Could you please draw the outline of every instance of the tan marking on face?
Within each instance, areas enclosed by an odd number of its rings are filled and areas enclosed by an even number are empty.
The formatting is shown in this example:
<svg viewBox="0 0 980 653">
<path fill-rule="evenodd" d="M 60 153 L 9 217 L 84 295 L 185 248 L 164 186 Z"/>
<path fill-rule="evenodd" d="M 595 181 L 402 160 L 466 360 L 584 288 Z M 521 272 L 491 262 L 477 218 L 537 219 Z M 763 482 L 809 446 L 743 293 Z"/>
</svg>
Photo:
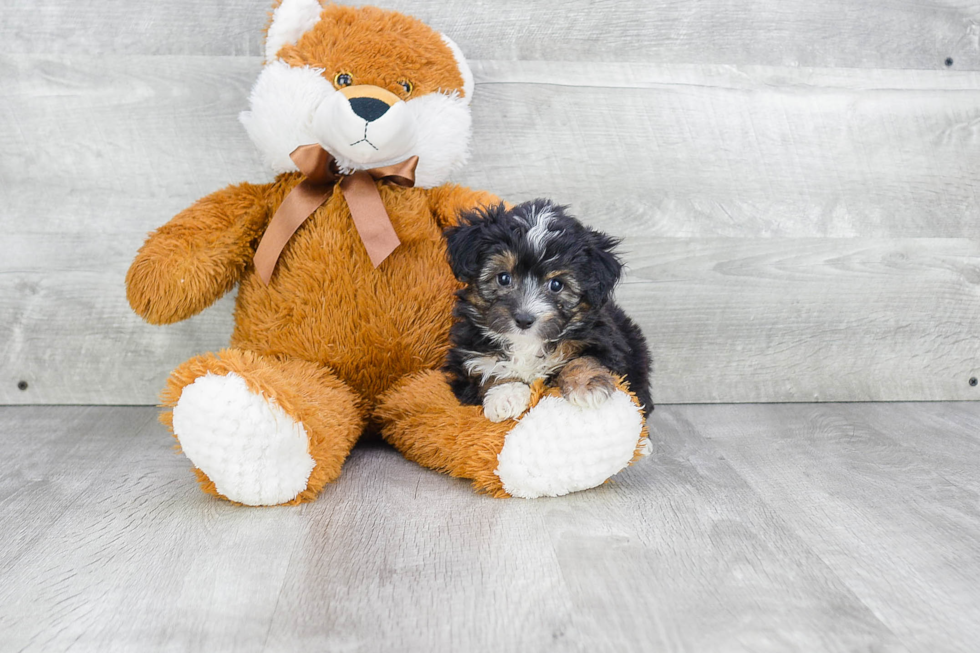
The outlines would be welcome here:
<svg viewBox="0 0 980 653">
<path fill-rule="evenodd" d="M 376 86 L 363 84 L 344 87 L 338 91 L 349 100 L 356 98 L 371 98 L 379 100 L 388 105 L 389 107 L 400 101 L 400 98 L 394 94 L 382 88 Z"/>
<path fill-rule="evenodd" d="M 465 299 L 482 312 L 485 312 L 489 305 L 483 297 L 473 288 L 467 288 L 465 291 Z"/>
<path fill-rule="evenodd" d="M 591 305 L 583 301 L 574 307 L 572 309 L 569 321 L 571 323 L 580 323 L 582 320 L 592 309 Z"/>
<path fill-rule="evenodd" d="M 517 256 L 512 252 L 506 251 L 494 255 L 488 259 L 485 269 L 497 272 L 503 271 L 512 272 L 517 263 Z"/>
</svg>

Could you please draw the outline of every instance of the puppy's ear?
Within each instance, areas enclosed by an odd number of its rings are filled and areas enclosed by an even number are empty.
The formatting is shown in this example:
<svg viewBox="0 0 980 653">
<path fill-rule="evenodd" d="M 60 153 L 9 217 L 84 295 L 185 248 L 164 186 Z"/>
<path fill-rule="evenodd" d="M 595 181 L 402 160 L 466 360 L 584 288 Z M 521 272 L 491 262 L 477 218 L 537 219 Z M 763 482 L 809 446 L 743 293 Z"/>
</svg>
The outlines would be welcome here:
<svg viewBox="0 0 980 653">
<path fill-rule="evenodd" d="M 501 203 L 499 206 L 483 208 L 461 213 L 458 225 L 445 230 L 444 234 L 447 239 L 447 249 L 449 261 L 454 275 L 461 282 L 472 283 L 478 279 L 485 257 L 490 246 L 490 229 L 498 213 L 505 210 Z"/>
<path fill-rule="evenodd" d="M 601 307 L 608 299 L 614 287 L 619 280 L 622 272 L 622 263 L 614 251 L 619 244 L 619 240 L 588 228 L 586 232 L 587 246 L 587 260 L 590 267 L 587 274 L 591 282 L 587 285 L 584 293 L 586 302 L 593 307 Z"/>
</svg>

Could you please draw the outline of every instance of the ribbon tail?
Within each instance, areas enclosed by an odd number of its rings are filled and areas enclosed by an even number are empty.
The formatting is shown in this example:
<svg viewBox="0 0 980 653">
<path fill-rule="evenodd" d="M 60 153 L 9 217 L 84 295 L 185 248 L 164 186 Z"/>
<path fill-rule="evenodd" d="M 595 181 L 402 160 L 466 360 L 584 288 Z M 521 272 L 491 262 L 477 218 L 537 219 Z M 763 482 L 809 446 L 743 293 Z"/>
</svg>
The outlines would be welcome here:
<svg viewBox="0 0 980 653">
<path fill-rule="evenodd" d="M 280 255 L 289 239 L 311 214 L 329 198 L 333 191 L 333 186 L 315 185 L 304 179 L 291 190 L 273 216 L 255 252 L 253 260 L 256 271 L 264 283 L 268 285 Z"/>
<path fill-rule="evenodd" d="M 342 179 L 340 186 L 349 207 L 353 221 L 375 269 L 401 244 L 387 213 L 372 175 L 364 171 L 359 171 Z"/>
</svg>

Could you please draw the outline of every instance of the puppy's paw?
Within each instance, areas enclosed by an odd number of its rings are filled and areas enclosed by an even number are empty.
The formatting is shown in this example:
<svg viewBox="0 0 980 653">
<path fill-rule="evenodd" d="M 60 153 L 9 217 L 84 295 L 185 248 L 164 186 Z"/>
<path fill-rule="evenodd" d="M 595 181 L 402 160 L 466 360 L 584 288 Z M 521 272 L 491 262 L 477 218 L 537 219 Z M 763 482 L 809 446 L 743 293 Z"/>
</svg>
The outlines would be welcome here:
<svg viewBox="0 0 980 653">
<path fill-rule="evenodd" d="M 616 380 L 610 372 L 594 359 L 585 357 L 571 361 L 558 375 L 557 382 L 563 397 L 571 404 L 585 408 L 596 408 L 607 400 L 616 391 Z"/>
<path fill-rule="evenodd" d="M 529 406 L 531 393 L 529 385 L 519 382 L 509 382 L 492 387 L 486 393 L 483 400 L 484 414 L 491 422 L 501 422 L 507 419 L 514 419 L 520 416 Z"/>
</svg>

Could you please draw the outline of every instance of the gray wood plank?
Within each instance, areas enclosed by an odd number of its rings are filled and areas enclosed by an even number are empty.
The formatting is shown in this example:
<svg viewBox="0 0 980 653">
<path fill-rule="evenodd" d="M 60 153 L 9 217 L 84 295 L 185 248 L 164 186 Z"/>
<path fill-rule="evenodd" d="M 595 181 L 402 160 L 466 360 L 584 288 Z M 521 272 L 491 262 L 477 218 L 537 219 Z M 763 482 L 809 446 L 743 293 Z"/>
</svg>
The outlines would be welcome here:
<svg viewBox="0 0 980 653">
<path fill-rule="evenodd" d="M 1 413 L 0 418 L 0 436 L 5 444 L 0 485 L 0 512 L 3 516 L 3 536 L 0 545 L 0 578 L 22 563 L 21 559 L 52 534 L 59 520 L 70 510 L 78 496 L 90 490 L 98 473 L 105 474 L 112 465 L 113 456 L 130 445 L 125 436 L 128 428 L 141 428 L 153 418 L 145 408 L 125 408 L 64 407 L 51 410 L 27 409 Z M 80 468 L 94 473 L 79 473 Z"/>
<path fill-rule="evenodd" d="M 980 403 L 916 405 L 678 407 L 675 412 L 717 446 L 719 452 L 840 577 L 913 651 L 974 651 L 980 632 L 980 609 L 976 590 L 980 583 L 980 505 L 978 501 L 977 451 L 980 446 Z"/>
<path fill-rule="evenodd" d="M 943 482 L 934 486 L 935 496 L 945 504 L 969 511 L 977 506 L 977 499 L 980 495 L 980 474 L 976 471 L 980 457 L 980 429 L 976 423 L 978 408 L 975 402 L 938 402 L 933 404 L 917 404 L 914 410 L 896 412 L 891 404 L 860 404 L 841 406 L 841 413 L 850 421 L 860 425 L 864 429 L 880 428 L 876 425 L 887 424 L 887 436 L 900 443 L 903 451 L 922 459 L 924 465 L 941 470 Z M 940 489 L 952 491 L 947 495 L 939 495 Z"/>
<path fill-rule="evenodd" d="M 697 237 L 862 237 L 979 236 L 975 173 L 980 163 L 974 126 L 980 104 L 980 77 L 968 72 L 954 77 L 909 71 L 840 71 L 758 68 L 631 65 L 610 69 L 599 64 L 516 63 L 512 65 L 491 63 L 478 68 L 480 82 L 473 106 L 476 137 L 471 160 L 460 179 L 521 199 L 544 195 L 562 198 L 594 222 L 617 222 L 647 235 Z"/>
<path fill-rule="evenodd" d="M 914 3 L 869 3 L 856 0 L 834 0 L 818 3 L 795 0 L 782 1 L 776 9 L 766 0 L 679 2 L 675 0 L 653 3 L 636 0 L 568 0 L 562 3 L 513 0 L 388 0 L 384 6 L 417 16 L 456 39 L 471 59 L 586 61 L 654 61 L 670 63 L 715 63 L 845 67 L 942 69 L 946 58 L 951 56 L 957 69 L 978 69 L 980 50 L 977 45 L 978 8 L 968 0 L 930 0 Z M 63 0 L 4 0 L 1 6 L 0 39 L 5 52 L 76 54 L 171 54 L 258 55 L 261 51 L 261 32 L 272 0 L 248 0 L 231 5 L 221 0 L 159 3 L 121 0 L 70 2 Z"/>
<path fill-rule="evenodd" d="M 270 178 L 236 117 L 247 105 L 247 95 L 261 64 L 255 59 L 199 57 L 174 59 L 147 57 L 126 61 L 100 57 L 65 58 L 1 57 L 0 62 L 0 112 L 5 118 L 0 124 L 0 199 L 6 203 L 0 215 L 0 225 L 18 233 L 90 231 L 100 235 L 124 232 L 143 234 L 202 196 L 231 183 Z"/>
<path fill-rule="evenodd" d="M 893 401 L 917 399 L 979 399 L 980 389 L 968 382 L 980 374 L 980 246 L 973 240 L 757 239 L 646 239 L 635 237 L 625 242 L 631 270 L 616 296 L 643 328 L 654 354 L 653 398 L 665 403 L 801 401 Z"/>
<path fill-rule="evenodd" d="M 78 425 L 79 409 L 59 407 L 0 407 L 0 432 L 22 462 L 31 450 L 44 463 L 34 472 L 59 492 L 35 491 L 0 499 L 0 520 L 38 535 L 0 574 L 0 648 L 7 650 L 191 651 L 326 650 L 433 650 L 678 651 L 905 650 L 900 640 L 836 576 L 731 467 L 688 417 L 695 408 L 668 407 L 654 414 L 656 454 L 599 489 L 554 500 L 495 500 L 473 494 L 466 483 L 423 470 L 384 447 L 358 447 L 341 478 L 312 505 L 283 509 L 243 509 L 203 496 L 195 487 L 185 459 L 172 453 L 170 439 L 148 408 L 85 408 L 89 426 Z M 951 613 L 949 639 L 970 630 Z M 22 464 L 0 460 L 0 480 Z M 9 560 L 10 539 L 0 539 L 0 559 Z M 91 433 L 92 417 L 101 417 L 106 429 Z M 38 524 L 34 516 L 54 511 L 58 518 Z"/>
<path fill-rule="evenodd" d="M 656 397 L 665 402 L 975 399 L 979 390 L 965 384 L 977 371 L 977 201 L 975 173 L 980 161 L 973 125 L 980 100 L 978 73 L 621 65 L 600 76 L 600 65 L 479 62 L 474 157 L 459 180 L 515 200 L 550 194 L 592 224 L 623 237 L 633 275 L 620 294 L 650 335 L 657 360 Z M 0 111 L 13 119 L 0 121 L 0 299 L 0 403 L 153 403 L 168 371 L 194 353 L 223 347 L 230 332 L 230 298 L 195 320 L 164 329 L 145 326 L 128 311 L 122 277 L 143 236 L 193 200 L 231 182 L 269 178 L 236 120 L 259 63 L 246 57 L 53 57 L 2 56 Z"/>
<path fill-rule="evenodd" d="M 755 650 L 768 646 L 791 650 L 817 646 L 827 650 L 846 650 L 878 644 L 885 650 L 900 650 L 899 644 L 826 576 L 822 564 L 790 539 L 738 479 L 706 453 L 704 462 L 687 460 L 682 452 L 689 437 L 666 427 L 655 468 L 636 466 L 610 487 L 556 501 L 507 503 L 503 506 L 466 494 L 447 493 L 444 479 L 424 471 L 418 481 L 409 464 L 398 461 L 381 474 L 372 473 L 369 487 L 387 489 L 388 479 L 409 476 L 377 506 L 364 505 L 344 518 L 314 523 L 311 535 L 328 546 L 324 556 L 303 558 L 297 566 L 326 582 L 317 585 L 295 577 L 284 587 L 268 641 L 287 651 L 325 631 L 336 634 L 332 644 L 354 646 L 347 629 L 369 633 L 379 619 L 399 634 L 405 649 L 606 651 L 685 650 Z M 376 567 L 378 542 L 384 545 L 384 573 L 359 576 L 362 582 L 337 598 L 337 588 L 345 586 L 349 568 Z M 308 604 L 327 609 L 329 619 L 295 620 Z M 401 588 L 408 587 L 419 610 L 398 609 Z M 358 459 L 350 476 L 378 461 Z M 384 641 L 368 641 L 365 649 L 384 648 Z M 850 613 L 841 616 L 834 604 L 848 604 Z M 784 619 L 795 624 L 792 633 L 780 628 Z M 431 507 L 419 515 L 416 501 Z M 409 527 L 394 518 L 408 514 Z"/>
<path fill-rule="evenodd" d="M 4 650 L 149 650 L 164 644 L 159 650 L 237 650 L 240 642 L 254 642 L 262 636 L 261 620 L 270 614 L 288 557 L 280 557 L 283 545 L 304 526 L 295 513 L 225 512 L 198 493 L 186 459 L 173 453 L 172 440 L 157 421 L 154 408 L 85 409 L 100 424 L 79 424 L 71 419 L 73 409 L 59 408 L 0 411 L 0 432 L 11 450 L 31 448 L 44 460 L 34 466 L 35 484 L 0 502 L 1 520 L 33 535 L 28 545 L 16 549 L 6 536 L 0 543 L 0 560 L 9 561 L 0 571 L 0 647 Z M 21 465 L 3 460 L 1 478 L 17 473 Z M 43 447 L 36 447 L 36 438 L 47 439 Z M 256 542 L 264 542 L 259 552 L 253 549 Z M 164 619 L 163 600 L 170 604 Z"/>
<path fill-rule="evenodd" d="M 975 176 L 980 160 L 974 128 L 980 99 L 980 74 L 699 67 L 625 66 L 609 71 L 599 64 L 479 65 L 472 156 L 458 181 L 518 200 L 546 194 L 572 204 L 585 218 L 661 236 L 906 237 L 980 237 Z M 236 119 L 260 65 L 256 59 L 201 57 L 77 57 L 9 56 L 0 58 L 0 109 L 13 119 L 0 122 L 0 225 L 10 233 L 90 230 L 141 233 L 155 227 L 199 197 L 230 183 L 270 178 Z"/>
<path fill-rule="evenodd" d="M 624 246 L 630 269 L 616 296 L 644 329 L 654 354 L 653 397 L 661 403 L 943 399 L 977 399 L 980 392 L 968 379 L 980 375 L 980 268 L 980 245 L 974 241 L 946 239 L 886 240 L 848 239 L 663 239 L 628 236 Z M 11 317 L 0 324 L 0 403 L 154 403 L 169 371 L 194 353 L 224 347 L 231 332 L 231 295 L 197 317 L 177 325 L 159 327 L 143 324 L 126 304 L 122 281 L 130 256 L 125 245 L 111 247 L 98 258 L 82 259 L 85 250 L 78 239 L 20 238 L 16 266 L 6 272 L 0 261 L 0 313 Z M 17 388 L 22 379 L 30 384 L 26 392 Z"/>
</svg>

